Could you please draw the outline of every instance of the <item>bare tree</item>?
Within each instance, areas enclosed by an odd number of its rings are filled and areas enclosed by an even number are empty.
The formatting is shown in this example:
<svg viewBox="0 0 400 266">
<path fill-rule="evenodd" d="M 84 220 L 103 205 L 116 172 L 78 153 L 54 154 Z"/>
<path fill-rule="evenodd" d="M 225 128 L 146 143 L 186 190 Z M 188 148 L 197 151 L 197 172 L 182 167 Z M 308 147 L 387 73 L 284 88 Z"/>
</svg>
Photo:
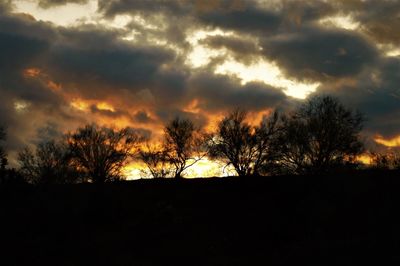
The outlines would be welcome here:
<svg viewBox="0 0 400 266">
<path fill-rule="evenodd" d="M 139 157 L 145 164 L 148 170 L 144 170 L 144 175 L 150 175 L 154 178 L 164 178 L 170 176 L 173 172 L 167 158 L 167 154 L 165 150 L 161 146 L 157 145 L 153 145 L 147 142 L 143 147 L 140 148 L 139 153 Z"/>
<path fill-rule="evenodd" d="M 48 142 L 43 142 L 37 145 L 35 152 L 28 148 L 26 148 L 18 153 L 18 159 L 20 166 L 20 172 L 27 182 L 35 184 L 51 184 L 74 183 L 82 181 L 79 173 L 70 163 L 68 159 L 66 146 L 65 143 L 53 141 L 46 141 Z"/>
<path fill-rule="evenodd" d="M 400 153 L 398 152 L 393 151 L 384 153 L 372 152 L 371 155 L 371 168 L 383 170 L 387 170 L 391 169 L 396 170 L 400 170 Z"/>
<path fill-rule="evenodd" d="M 287 173 L 304 174 L 317 174 L 325 172 L 338 165 L 343 165 L 344 162 L 354 159 L 364 149 L 359 134 L 362 128 L 363 119 L 361 114 L 351 111 L 344 106 L 335 98 L 328 96 L 315 96 L 301 106 L 295 111 L 289 115 L 283 117 L 281 125 L 280 135 L 276 144 L 279 152 L 279 162 L 283 171 Z"/>
<path fill-rule="evenodd" d="M 5 131 L 3 127 L 0 127 L 0 142 L 1 142 L 5 141 L 6 137 L 6 135 Z M 0 146 L 0 160 L 2 160 L 7 157 L 6 156 L 5 152 L 2 146 Z"/>
<path fill-rule="evenodd" d="M 239 176 L 247 176 L 260 174 L 272 158 L 272 140 L 276 134 L 277 128 L 278 115 L 276 112 L 267 120 L 263 120 L 259 126 L 254 127 L 245 121 L 248 113 L 244 110 L 236 109 L 219 122 L 217 132 L 209 139 L 209 152 L 211 157 L 224 161 L 227 166 L 232 165 Z"/>
<path fill-rule="evenodd" d="M 79 129 L 75 132 L 67 135 L 67 140 L 71 159 L 75 166 L 86 174 L 87 178 L 93 182 L 100 183 L 118 180 L 123 177 L 122 169 L 126 164 L 128 160 L 137 150 L 141 137 L 130 128 L 126 128 L 118 130 L 102 127 L 92 124 Z"/>
<path fill-rule="evenodd" d="M 6 167 L 8 162 L 7 159 L 6 154 L 2 146 L 0 146 L 0 183 L 2 183 L 5 177 L 6 173 Z M 2 142 L 6 139 L 6 135 L 5 131 L 3 127 L 0 127 L 0 142 Z"/>
<path fill-rule="evenodd" d="M 204 140 L 199 130 L 195 126 L 191 120 L 187 119 L 183 119 L 176 117 L 165 126 L 164 131 L 164 140 L 163 147 L 168 162 L 173 166 L 175 178 L 181 178 L 184 171 L 195 164 L 205 156 L 205 152 L 203 152 L 202 147 Z"/>
</svg>

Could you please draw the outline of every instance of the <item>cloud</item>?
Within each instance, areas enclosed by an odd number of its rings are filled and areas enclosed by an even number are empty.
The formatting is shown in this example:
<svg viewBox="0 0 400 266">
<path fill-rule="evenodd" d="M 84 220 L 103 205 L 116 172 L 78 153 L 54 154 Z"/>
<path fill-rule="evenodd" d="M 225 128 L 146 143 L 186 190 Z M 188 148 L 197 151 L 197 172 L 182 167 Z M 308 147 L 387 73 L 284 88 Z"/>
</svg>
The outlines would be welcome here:
<svg viewBox="0 0 400 266">
<path fill-rule="evenodd" d="M 190 118 L 205 127 L 220 114 L 235 107 L 247 108 L 255 114 L 274 108 L 285 110 L 297 105 L 301 101 L 285 95 L 284 89 L 249 80 L 243 81 L 228 74 L 216 74 L 215 70 L 229 60 L 249 66 L 255 62 L 263 61 L 276 65 L 279 70 L 278 77 L 285 80 L 311 82 L 320 84 L 315 93 L 329 93 L 337 96 L 350 107 L 358 109 L 367 116 L 365 133 L 372 138 L 378 134 L 387 139 L 399 136 L 400 98 L 400 58 L 387 56 L 379 44 L 399 48 L 398 21 L 396 15 L 400 5 L 395 1 L 221 1 L 157 0 L 153 1 L 99 0 L 97 16 L 64 27 L 36 20 L 32 14 L 12 13 L 10 2 L 0 3 L 0 91 L 2 96 L 0 100 L 1 124 L 5 124 L 9 132 L 8 150 L 14 153 L 25 144 L 33 143 L 42 137 L 73 129 L 85 123 L 95 122 L 111 125 L 137 127 L 156 136 L 162 132 L 162 126 L 177 115 Z M 320 20 L 345 16 L 361 26 L 349 30 L 335 24 L 323 25 Z M 198 46 L 206 47 L 205 54 L 196 56 L 210 56 L 210 60 L 199 66 L 188 65 L 188 58 Z M 37 0 L 42 12 L 51 12 L 52 7 L 73 3 L 86 4 L 86 0 L 54 1 Z M 122 15 L 123 23 L 117 23 Z"/>
<path fill-rule="evenodd" d="M 366 118 L 365 125 L 365 132 L 371 136 L 380 135 L 386 138 L 392 138 L 399 135 L 400 115 L 400 89 L 398 85 L 400 82 L 400 58 L 381 58 L 377 64 L 370 66 L 359 75 L 349 82 L 344 82 L 338 86 L 337 82 L 328 83 L 321 87 L 318 93 L 324 93 L 338 96 L 342 101 L 352 108 L 357 109 L 364 114 Z"/>
<path fill-rule="evenodd" d="M 190 92 L 191 98 L 198 99 L 200 108 L 209 112 L 215 112 L 227 110 L 239 107 L 245 108 L 251 111 L 254 111 L 277 107 L 284 107 L 289 101 L 287 96 L 279 89 L 260 83 L 248 83 L 245 85 L 240 85 L 237 79 L 221 75 L 216 75 L 205 72 L 200 72 L 192 76 L 188 81 L 188 85 Z"/>
<path fill-rule="evenodd" d="M 88 3 L 89 0 L 39 0 L 38 2 L 38 6 L 45 9 L 51 8 L 56 6 L 60 6 L 72 3 L 75 4 L 79 4 L 83 5 L 87 3 Z"/>
<path fill-rule="evenodd" d="M 338 78 L 356 75 L 362 71 L 364 67 L 373 63 L 378 54 L 374 46 L 358 34 L 340 30 L 331 30 L 321 29 L 317 27 L 302 27 L 299 31 L 280 34 L 271 38 L 266 38 L 262 41 L 263 53 L 266 57 L 275 61 L 284 69 L 287 74 L 301 80 L 302 79 L 322 80 L 326 77 L 331 78 Z"/>
<path fill-rule="evenodd" d="M 280 17 L 278 13 L 263 9 L 259 9 L 252 5 L 250 5 L 243 9 L 233 9 L 221 10 L 219 9 L 199 15 L 199 18 L 203 23 L 217 27 L 221 27 L 227 29 L 241 31 L 261 31 L 267 35 L 277 30 L 279 26 L 282 22 L 282 17 Z"/>
</svg>

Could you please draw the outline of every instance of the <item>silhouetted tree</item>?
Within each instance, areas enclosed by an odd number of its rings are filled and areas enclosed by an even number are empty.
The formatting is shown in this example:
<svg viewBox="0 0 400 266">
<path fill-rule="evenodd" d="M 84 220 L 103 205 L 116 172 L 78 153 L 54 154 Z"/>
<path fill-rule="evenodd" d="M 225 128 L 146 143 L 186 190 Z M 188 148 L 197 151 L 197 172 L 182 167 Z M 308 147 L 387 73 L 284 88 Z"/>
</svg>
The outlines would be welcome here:
<svg viewBox="0 0 400 266">
<path fill-rule="evenodd" d="M 5 131 L 3 127 L 0 127 L 0 143 L 1 145 L 1 142 L 5 141 L 6 137 L 6 135 Z M 6 155 L 4 150 L 2 146 L 0 145 L 0 160 L 2 160 L 6 158 Z"/>
<path fill-rule="evenodd" d="M 232 165 L 239 176 L 246 176 L 259 174 L 268 168 L 267 166 L 272 159 L 272 141 L 276 134 L 277 130 L 278 115 L 276 112 L 267 120 L 263 120 L 260 125 L 254 127 L 245 121 L 247 116 L 247 112 L 239 109 L 236 109 L 219 122 L 216 134 L 211 137 L 209 141 L 209 152 L 211 157 L 224 161 L 227 166 Z"/>
<path fill-rule="evenodd" d="M 202 149 L 202 145 L 204 144 L 204 139 L 198 128 L 196 128 L 193 122 L 188 119 L 183 119 L 176 117 L 165 126 L 164 131 L 164 140 L 163 147 L 168 163 L 172 164 L 175 178 L 181 178 L 184 171 L 203 158 L 205 154 Z"/>
<path fill-rule="evenodd" d="M 2 146 L 0 145 L 0 183 L 3 183 L 5 178 L 6 172 L 6 167 L 8 162 L 6 156 L 5 152 Z M 0 144 L 4 141 L 6 137 L 6 134 L 4 128 L 0 127 Z"/>
<path fill-rule="evenodd" d="M 34 151 L 28 148 L 26 148 L 17 154 L 20 167 L 19 173 L 24 177 L 27 182 L 35 184 L 53 184 L 74 183 L 82 181 L 81 176 L 75 167 L 72 166 L 69 160 L 67 148 L 64 142 L 57 142 L 52 140 L 50 141 L 39 143 Z"/>
<path fill-rule="evenodd" d="M 359 134 L 362 128 L 363 119 L 361 114 L 351 111 L 344 106 L 335 98 L 328 96 L 315 96 L 302 105 L 295 111 L 287 116 L 283 116 L 280 133 L 277 144 L 279 155 L 279 163 L 283 171 L 287 173 L 304 174 L 317 174 L 325 172 L 334 167 L 339 165 L 343 165 L 345 161 L 353 159 L 364 149 Z"/>
<path fill-rule="evenodd" d="M 387 170 L 391 169 L 396 170 L 400 170 L 400 154 L 397 152 L 395 152 L 391 151 L 393 152 L 380 153 L 376 152 L 372 152 L 371 155 L 371 168 L 383 170 Z"/>
<path fill-rule="evenodd" d="M 154 178 L 164 178 L 170 176 L 174 172 L 170 165 L 168 161 L 167 154 L 163 147 L 146 143 L 139 151 L 139 157 L 145 164 L 148 170 L 142 170 L 145 175 L 150 175 Z"/>
<path fill-rule="evenodd" d="M 95 125 L 88 125 L 79 129 L 75 132 L 67 135 L 67 139 L 69 151 L 69 155 L 75 167 L 85 173 L 86 177 L 91 181 L 96 183 L 100 183 L 118 180 L 123 177 L 122 169 L 126 165 L 127 161 L 137 150 L 138 143 L 141 141 L 141 137 L 130 128 L 126 128 L 119 130 L 115 130 L 108 128 Z"/>
</svg>

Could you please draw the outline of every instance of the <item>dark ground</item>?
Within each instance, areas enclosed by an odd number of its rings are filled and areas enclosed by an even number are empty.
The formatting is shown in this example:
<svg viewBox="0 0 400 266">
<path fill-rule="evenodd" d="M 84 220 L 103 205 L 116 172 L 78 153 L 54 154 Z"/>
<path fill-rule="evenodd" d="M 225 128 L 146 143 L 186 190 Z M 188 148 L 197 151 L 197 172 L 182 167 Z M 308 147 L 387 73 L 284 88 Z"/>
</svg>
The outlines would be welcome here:
<svg viewBox="0 0 400 266">
<path fill-rule="evenodd" d="M 144 265 L 208 265 L 323 265 L 395 265 L 400 263 L 400 177 L 397 173 L 361 172 L 356 175 L 340 175 L 328 178 L 294 177 L 228 178 L 177 181 L 173 180 L 144 180 L 118 183 L 99 186 L 91 184 L 35 187 L 27 185 L 0 187 L 0 265 Z"/>
</svg>

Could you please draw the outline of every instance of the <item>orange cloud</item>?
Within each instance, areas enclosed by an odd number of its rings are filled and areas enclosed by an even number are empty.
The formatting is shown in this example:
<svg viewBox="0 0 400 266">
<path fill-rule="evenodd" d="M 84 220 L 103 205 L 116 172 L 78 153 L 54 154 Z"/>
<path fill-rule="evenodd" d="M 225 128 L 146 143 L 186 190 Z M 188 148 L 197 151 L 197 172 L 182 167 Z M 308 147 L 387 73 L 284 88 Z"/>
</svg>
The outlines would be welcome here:
<svg viewBox="0 0 400 266">
<path fill-rule="evenodd" d="M 61 92 L 62 88 L 62 86 L 61 85 L 54 82 L 50 80 L 47 83 L 47 87 L 54 92 Z"/>
<path fill-rule="evenodd" d="M 110 104 L 106 102 L 100 102 L 96 104 L 96 107 L 100 110 L 115 112 L 115 111 L 114 107 Z"/>
<path fill-rule="evenodd" d="M 27 78 L 34 78 L 40 75 L 41 74 L 41 70 L 38 68 L 28 68 L 23 71 L 23 74 L 26 79 Z"/>
<path fill-rule="evenodd" d="M 379 135 L 374 138 L 374 139 L 376 143 L 383 145 L 387 147 L 400 147 L 400 135 L 392 138 L 390 139 L 386 139 Z"/>
</svg>

